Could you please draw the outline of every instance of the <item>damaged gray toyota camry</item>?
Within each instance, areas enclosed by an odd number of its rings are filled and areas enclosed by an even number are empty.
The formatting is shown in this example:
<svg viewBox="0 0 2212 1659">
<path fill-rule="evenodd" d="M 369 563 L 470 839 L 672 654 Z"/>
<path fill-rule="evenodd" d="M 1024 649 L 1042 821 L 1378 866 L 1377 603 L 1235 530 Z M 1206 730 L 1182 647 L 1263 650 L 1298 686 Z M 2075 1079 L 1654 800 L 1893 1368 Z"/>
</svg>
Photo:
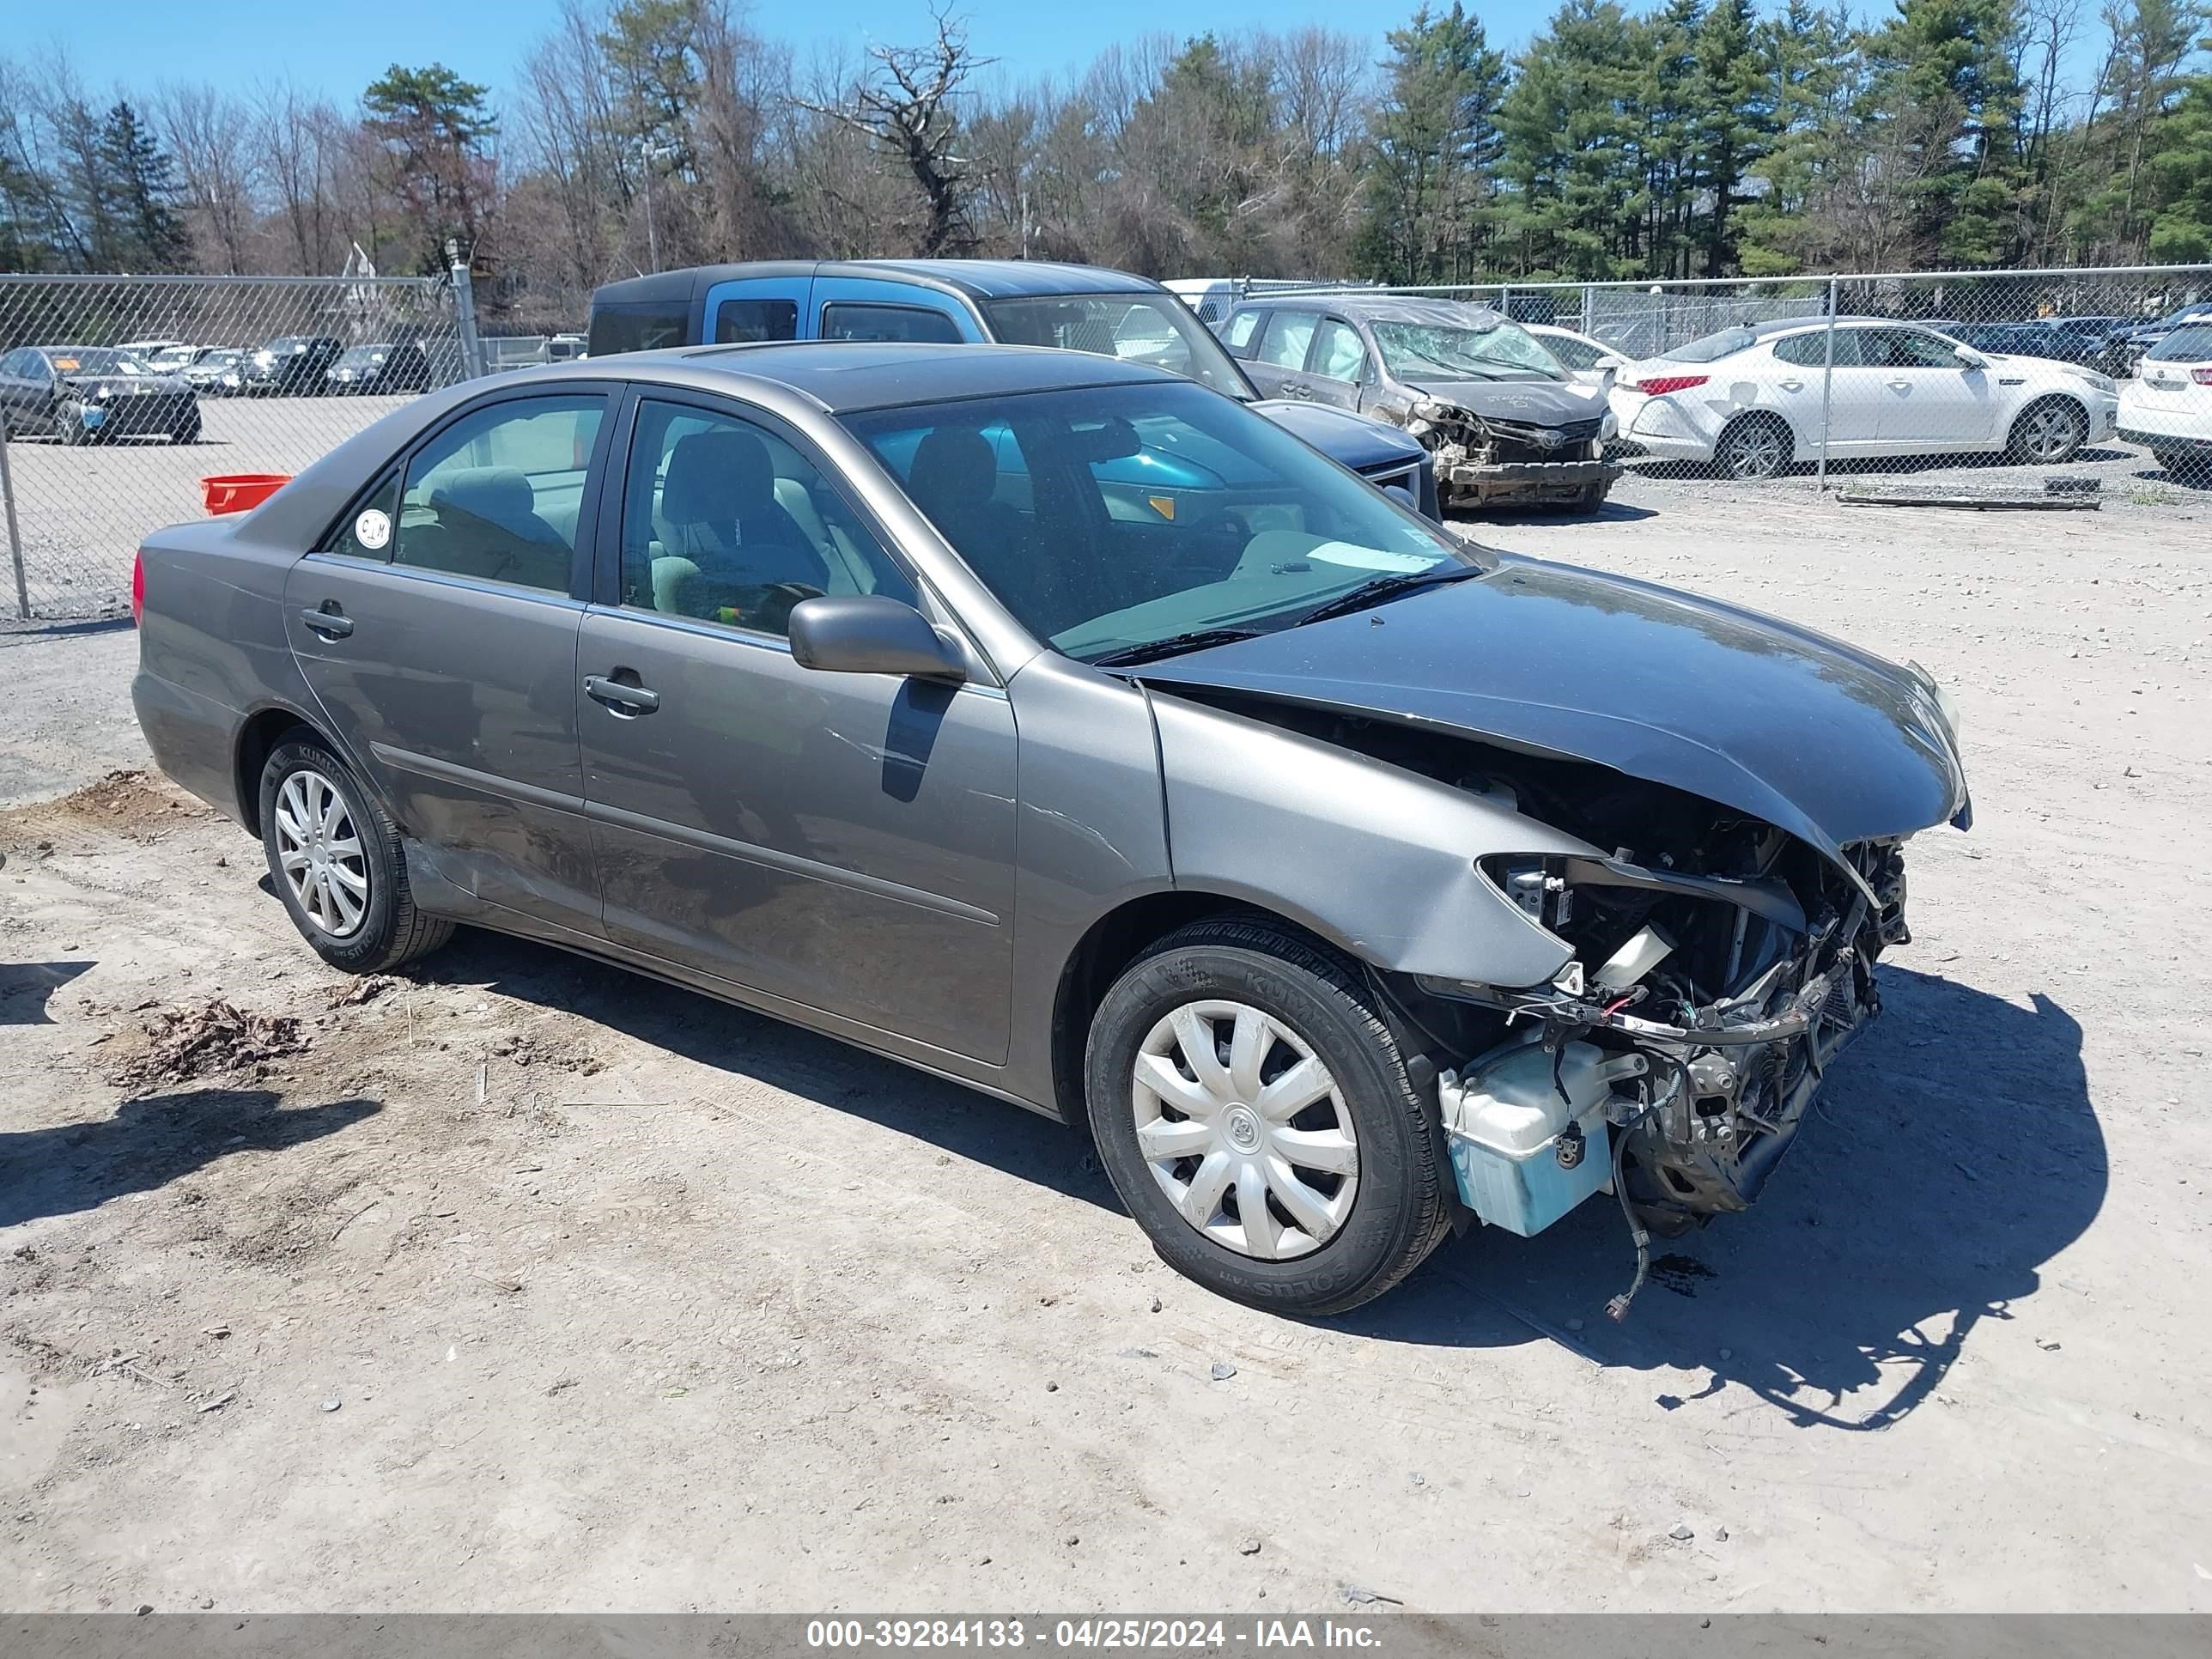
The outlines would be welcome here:
<svg viewBox="0 0 2212 1659">
<path fill-rule="evenodd" d="M 1609 1193 L 1636 1246 L 1748 1205 L 1802 1121 L 1826 1064 L 1877 1009 L 1876 958 L 1905 935 L 1903 842 L 1969 810 L 1953 719 L 1929 677 L 1786 623 L 1664 588 L 1466 545 L 1269 422 L 1188 380 L 1097 356 L 994 347 L 799 343 L 693 349 L 554 367 L 433 393 L 349 441 L 246 518 L 161 531 L 140 551 L 138 716 L 162 769 L 262 839 L 275 894 L 325 962 L 365 974 L 422 955 L 462 922 L 548 942 L 805 1025 L 1089 1128 L 1115 1189 L 1168 1262 L 1219 1294 L 1291 1314 L 1348 1310 L 1396 1285 L 1450 1230 L 1484 1222 L 1528 1236 Z"/>
</svg>

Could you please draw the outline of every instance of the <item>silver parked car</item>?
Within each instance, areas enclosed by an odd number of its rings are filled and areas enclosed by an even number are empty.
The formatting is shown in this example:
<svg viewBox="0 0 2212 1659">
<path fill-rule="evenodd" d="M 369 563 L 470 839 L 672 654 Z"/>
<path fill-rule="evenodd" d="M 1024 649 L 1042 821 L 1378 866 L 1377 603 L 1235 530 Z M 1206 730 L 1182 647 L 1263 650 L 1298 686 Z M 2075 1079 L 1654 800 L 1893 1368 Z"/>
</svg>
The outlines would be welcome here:
<svg viewBox="0 0 2212 1659">
<path fill-rule="evenodd" d="M 1565 506 L 1589 511 L 1600 505 L 1623 469 L 1604 459 L 1605 445 L 1617 429 L 1603 384 L 1583 385 L 1535 336 L 1492 307 L 1446 300 L 1333 291 L 1255 299 L 1237 307 L 1218 331 L 1262 393 L 1342 407 L 1399 425 L 1428 448 L 1443 505 Z"/>
<path fill-rule="evenodd" d="M 1291 1313 L 1346 1310 L 1394 1285 L 1457 1223 L 1535 1232 L 1598 1192 L 1615 1194 L 1638 1243 L 1747 1203 L 1805 1118 L 1824 1064 L 1875 1009 L 1875 962 L 1904 932 L 1901 843 L 1968 808 L 1954 728 L 1932 681 L 1829 639 L 1688 594 L 1468 546 L 1237 403 L 1183 378 L 1102 356 L 992 346 L 828 343 L 691 348 L 541 368 L 432 392 L 348 442 L 246 517 L 162 531 L 140 553 L 138 718 L 161 767 L 261 838 L 276 893 L 325 961 L 363 974 L 420 957 L 464 921 L 588 952 L 840 1037 L 1090 1129 L 1116 1189 L 1169 1262 L 1221 1294 Z"/>
</svg>

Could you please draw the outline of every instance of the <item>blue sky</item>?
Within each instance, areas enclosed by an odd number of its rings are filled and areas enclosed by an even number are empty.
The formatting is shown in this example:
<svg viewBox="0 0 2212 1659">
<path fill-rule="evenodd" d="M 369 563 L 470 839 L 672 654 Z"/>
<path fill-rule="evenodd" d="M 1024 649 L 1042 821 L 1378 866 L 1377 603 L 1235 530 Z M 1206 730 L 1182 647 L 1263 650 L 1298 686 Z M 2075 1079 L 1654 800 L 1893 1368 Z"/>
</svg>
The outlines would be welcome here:
<svg viewBox="0 0 2212 1659">
<path fill-rule="evenodd" d="M 101 91 L 118 81 L 138 87 L 167 80 L 205 81 L 240 90 L 282 76 L 346 101 L 389 63 L 442 61 L 464 76 L 505 88 L 526 46 L 551 27 L 556 0 L 355 0 L 333 5 L 313 0 L 102 0 L 33 9 L 34 0 L 0 0 L 0 9 L 32 24 L 0 31 L 10 54 L 32 53 L 56 40 L 67 48 L 88 86 Z M 1314 22 L 1376 37 L 1406 21 L 1418 0 L 1120 0 L 1072 6 L 1064 0 L 963 0 L 975 46 L 1002 60 L 1002 71 L 1022 80 L 1081 64 L 1108 44 L 1154 32 L 1236 31 L 1255 25 L 1283 29 Z M 930 24 L 926 0 L 759 0 L 752 10 L 757 32 L 793 44 L 805 64 L 812 47 L 866 39 L 901 42 L 926 39 Z M 1509 0 L 1480 8 L 1495 40 L 1517 46 L 1554 7 L 1548 0 Z"/>
</svg>

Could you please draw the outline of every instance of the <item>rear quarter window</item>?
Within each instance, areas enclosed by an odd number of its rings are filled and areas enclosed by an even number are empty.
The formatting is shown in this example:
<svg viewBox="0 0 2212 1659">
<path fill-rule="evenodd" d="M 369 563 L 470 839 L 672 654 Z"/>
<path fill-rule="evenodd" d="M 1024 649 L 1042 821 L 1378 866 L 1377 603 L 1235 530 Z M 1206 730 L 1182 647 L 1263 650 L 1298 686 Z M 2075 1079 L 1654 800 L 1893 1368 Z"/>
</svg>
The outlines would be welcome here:
<svg viewBox="0 0 2212 1659">
<path fill-rule="evenodd" d="M 1748 349 L 1756 343 L 1757 337 L 1750 328 L 1737 327 L 1723 330 L 1657 354 L 1667 361 L 1697 363 L 1711 362 Z"/>
<path fill-rule="evenodd" d="M 611 306 L 594 310 L 589 329 L 589 355 L 592 357 L 688 344 L 689 307 L 661 304 Z"/>
</svg>

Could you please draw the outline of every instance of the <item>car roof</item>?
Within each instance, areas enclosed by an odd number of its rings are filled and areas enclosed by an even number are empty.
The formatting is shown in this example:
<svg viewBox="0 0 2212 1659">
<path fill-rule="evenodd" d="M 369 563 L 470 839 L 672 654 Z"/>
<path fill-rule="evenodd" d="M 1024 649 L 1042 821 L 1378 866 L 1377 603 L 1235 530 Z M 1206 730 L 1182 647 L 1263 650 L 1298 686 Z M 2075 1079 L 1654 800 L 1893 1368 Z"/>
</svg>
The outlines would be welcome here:
<svg viewBox="0 0 2212 1659">
<path fill-rule="evenodd" d="M 696 375 L 777 385 L 797 392 L 833 415 L 905 404 L 1049 390 L 1166 381 L 1188 384 L 1185 378 L 1118 358 L 1044 348 L 991 344 L 816 341 L 687 347 L 590 359 L 584 366 L 595 372 L 643 380 L 663 377 L 698 385 Z M 578 364 L 524 372 L 544 375 L 574 374 Z"/>
<path fill-rule="evenodd" d="M 605 284 L 595 291 L 594 302 L 617 304 L 676 299 L 690 301 L 720 283 L 760 278 L 827 276 L 903 280 L 980 300 L 1094 294 L 1164 291 L 1151 279 L 1101 267 L 1045 261 L 911 258 L 908 259 L 747 262 L 696 266 Z"/>
<path fill-rule="evenodd" d="M 1353 290 L 1324 290 L 1284 295 L 1279 296 L 1254 295 L 1248 303 L 1270 305 L 1279 308 L 1334 311 L 1345 316 L 1370 322 L 1395 322 L 1419 325 L 1487 328 L 1508 320 L 1501 312 L 1484 303 L 1379 294 Z"/>
</svg>

